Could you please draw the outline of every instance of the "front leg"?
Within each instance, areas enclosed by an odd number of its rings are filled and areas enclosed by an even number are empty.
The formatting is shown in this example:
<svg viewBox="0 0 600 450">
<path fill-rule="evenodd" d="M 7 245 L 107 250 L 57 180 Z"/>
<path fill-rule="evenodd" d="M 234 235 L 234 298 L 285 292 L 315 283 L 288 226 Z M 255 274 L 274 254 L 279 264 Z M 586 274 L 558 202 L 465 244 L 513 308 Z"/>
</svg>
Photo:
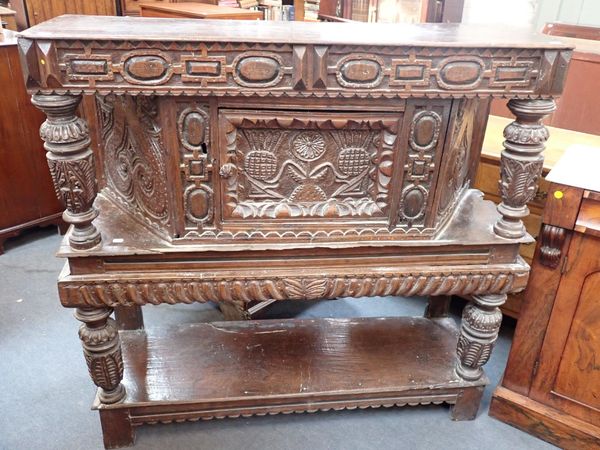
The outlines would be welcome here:
<svg viewBox="0 0 600 450">
<path fill-rule="evenodd" d="M 510 100 L 508 104 L 509 109 L 515 114 L 516 120 L 508 125 L 504 131 L 504 149 L 501 155 L 501 179 L 499 185 L 502 201 L 497 209 L 502 216 L 494 226 L 494 230 L 497 235 L 505 238 L 516 239 L 524 236 L 526 232 L 522 219 L 530 214 L 526 205 L 535 196 L 538 186 L 538 181 L 542 173 L 544 159 L 542 153 L 545 148 L 545 143 L 549 136 L 548 130 L 540 121 L 555 110 L 555 104 L 553 100 L 537 99 L 539 100 Z"/>
<path fill-rule="evenodd" d="M 75 317 L 83 323 L 79 330 L 79 336 L 82 342 L 85 359 L 93 382 L 100 388 L 99 395 L 100 401 L 105 404 L 119 403 L 126 395 L 125 388 L 121 383 L 123 376 L 123 362 L 119 334 L 115 321 L 109 317 L 112 312 L 112 308 L 78 308 L 75 313 Z"/>
<path fill-rule="evenodd" d="M 489 359 L 493 348 L 497 339 L 502 319 L 502 314 L 499 308 L 506 300 L 506 294 L 485 294 L 473 296 L 472 302 L 468 303 L 464 308 L 457 348 L 458 359 L 456 369 L 456 373 L 466 380 L 475 381 L 482 377 L 483 373 L 482 367 Z"/>
<path fill-rule="evenodd" d="M 97 190 L 94 161 L 87 123 L 75 114 L 82 96 L 65 95 L 34 95 L 31 102 L 46 114 L 47 119 L 40 128 L 40 135 L 44 142 L 50 171 L 58 198 L 67 206 L 63 216 L 64 221 L 74 226 L 68 239 L 71 247 L 78 250 L 85 250 L 97 246 L 101 241 L 100 232 L 91 224 L 98 214 L 93 205 Z"/>
</svg>

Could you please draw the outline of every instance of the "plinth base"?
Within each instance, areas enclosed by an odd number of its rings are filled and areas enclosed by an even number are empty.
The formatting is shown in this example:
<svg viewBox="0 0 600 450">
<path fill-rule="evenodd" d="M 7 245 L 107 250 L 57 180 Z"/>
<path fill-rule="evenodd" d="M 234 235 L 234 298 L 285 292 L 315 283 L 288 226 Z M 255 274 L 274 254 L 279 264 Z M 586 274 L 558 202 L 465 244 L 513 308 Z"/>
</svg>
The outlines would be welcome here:
<svg viewBox="0 0 600 450">
<path fill-rule="evenodd" d="M 457 329 L 453 319 L 399 318 L 369 318 L 360 319 L 275 320 L 184 325 L 166 328 L 121 332 L 127 395 L 122 404 L 102 405 L 96 397 L 94 408 L 100 411 L 105 444 L 109 448 L 131 445 L 134 439 L 134 425 L 189 421 L 202 419 L 363 408 L 446 403 L 453 405 L 451 416 L 456 420 L 474 419 L 487 378 L 468 382 L 455 373 Z"/>
</svg>

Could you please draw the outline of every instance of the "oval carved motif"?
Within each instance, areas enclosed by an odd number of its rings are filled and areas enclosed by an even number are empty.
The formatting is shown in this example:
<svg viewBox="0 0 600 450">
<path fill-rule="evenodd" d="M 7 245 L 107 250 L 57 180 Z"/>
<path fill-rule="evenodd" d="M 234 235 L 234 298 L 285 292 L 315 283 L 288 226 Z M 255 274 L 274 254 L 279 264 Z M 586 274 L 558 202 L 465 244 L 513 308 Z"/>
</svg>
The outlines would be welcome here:
<svg viewBox="0 0 600 450">
<path fill-rule="evenodd" d="M 426 198 L 425 194 L 422 190 L 417 187 L 410 187 L 405 193 L 403 197 L 403 206 L 402 211 L 405 218 L 410 219 L 415 219 L 422 215 L 424 211 L 426 204 L 425 202 Z"/>
<path fill-rule="evenodd" d="M 179 133 L 181 142 L 184 147 L 189 150 L 202 150 L 202 144 L 208 144 L 209 138 L 209 118 L 207 112 L 199 107 L 191 107 L 193 108 L 188 108 L 182 112 L 178 120 Z"/>
<path fill-rule="evenodd" d="M 200 113 L 196 112 L 191 112 L 186 115 L 183 123 L 184 135 L 185 138 L 190 145 L 196 147 L 201 145 L 205 140 L 205 122 L 204 118 Z"/>
<path fill-rule="evenodd" d="M 155 85 L 165 83 L 171 77 L 172 71 L 167 57 L 159 54 L 144 53 L 147 51 L 141 51 L 136 53 L 125 55 L 122 61 L 122 73 L 124 78 L 131 83 L 138 84 Z"/>
<path fill-rule="evenodd" d="M 440 115 L 433 111 L 421 111 L 416 114 L 411 125 L 410 144 L 413 149 L 418 151 L 429 150 L 437 145 L 442 121 Z"/>
<path fill-rule="evenodd" d="M 352 60 L 345 63 L 341 68 L 342 77 L 349 81 L 359 83 L 369 83 L 374 81 L 379 77 L 381 70 L 381 66 L 376 61 L 368 60 Z"/>
<path fill-rule="evenodd" d="M 449 58 L 440 64 L 441 68 L 437 76 L 439 85 L 443 88 L 448 89 L 469 89 L 478 85 L 482 80 L 484 69 L 484 64 L 481 59 L 474 57 L 470 58 L 466 57 L 458 57 L 461 59 Z"/>
<path fill-rule="evenodd" d="M 191 222 L 200 223 L 209 222 L 212 218 L 212 192 L 203 186 L 198 188 L 194 187 L 187 191 L 186 200 L 186 215 Z"/>
<path fill-rule="evenodd" d="M 359 88 L 372 88 L 377 86 L 383 81 L 383 62 L 379 57 L 368 55 L 358 55 L 350 55 L 340 60 L 337 66 L 336 78 L 341 86 Z"/>
<path fill-rule="evenodd" d="M 281 72 L 281 66 L 279 61 L 272 57 L 264 56 L 245 56 L 238 61 L 236 67 L 236 72 L 240 80 L 248 84 L 270 84 L 277 80 Z"/>
</svg>

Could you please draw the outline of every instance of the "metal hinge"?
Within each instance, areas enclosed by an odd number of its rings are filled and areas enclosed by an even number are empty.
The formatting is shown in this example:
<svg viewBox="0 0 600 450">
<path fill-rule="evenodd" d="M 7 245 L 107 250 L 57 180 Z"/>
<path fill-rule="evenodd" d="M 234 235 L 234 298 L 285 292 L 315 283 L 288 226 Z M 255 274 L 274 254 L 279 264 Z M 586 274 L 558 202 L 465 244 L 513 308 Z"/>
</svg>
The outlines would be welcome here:
<svg viewBox="0 0 600 450">
<path fill-rule="evenodd" d="M 533 377 L 535 377 L 537 373 L 539 367 L 540 361 L 539 363 L 539 359 L 536 359 L 534 363 L 533 370 Z"/>
</svg>

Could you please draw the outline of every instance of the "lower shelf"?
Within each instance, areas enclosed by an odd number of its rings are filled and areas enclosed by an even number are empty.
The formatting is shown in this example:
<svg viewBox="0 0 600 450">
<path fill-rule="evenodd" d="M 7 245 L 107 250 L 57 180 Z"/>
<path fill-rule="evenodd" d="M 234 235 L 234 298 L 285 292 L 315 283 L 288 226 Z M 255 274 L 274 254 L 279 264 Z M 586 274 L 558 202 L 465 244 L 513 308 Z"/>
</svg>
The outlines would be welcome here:
<svg viewBox="0 0 600 450">
<path fill-rule="evenodd" d="M 169 328 L 121 332 L 127 395 L 123 403 L 102 406 L 96 399 L 95 408 L 100 409 L 107 448 L 133 443 L 133 425 L 151 423 L 338 409 L 346 409 L 440 403 L 456 404 L 452 417 L 458 420 L 474 418 L 486 379 L 468 382 L 455 374 L 457 329 L 452 319 L 400 318 L 368 318 L 360 319 L 273 320 L 183 325 Z"/>
</svg>

